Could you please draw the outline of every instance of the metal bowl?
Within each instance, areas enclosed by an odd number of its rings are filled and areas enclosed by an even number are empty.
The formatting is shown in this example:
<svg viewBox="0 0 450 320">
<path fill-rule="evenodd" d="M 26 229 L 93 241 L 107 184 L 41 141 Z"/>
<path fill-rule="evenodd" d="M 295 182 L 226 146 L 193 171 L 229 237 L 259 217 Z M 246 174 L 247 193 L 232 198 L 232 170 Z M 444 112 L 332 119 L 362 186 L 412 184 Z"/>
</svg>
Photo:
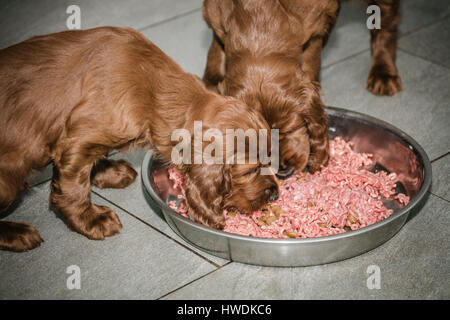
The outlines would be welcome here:
<svg viewBox="0 0 450 320">
<path fill-rule="evenodd" d="M 167 201 L 178 195 L 179 191 L 172 188 L 173 183 L 168 178 L 167 168 L 152 157 L 152 152 L 147 153 L 143 161 L 142 170 L 143 188 L 151 205 L 158 214 L 162 214 L 169 225 L 177 234 L 194 246 L 212 255 L 238 262 L 268 266 L 305 266 L 329 263 L 353 257 L 368 251 L 384 243 L 397 233 L 407 220 L 419 210 L 425 201 L 427 192 L 430 186 L 432 173 L 429 159 L 422 147 L 412 138 L 400 130 L 385 122 L 369 116 L 339 108 L 327 107 L 329 118 L 329 131 L 330 139 L 339 136 L 354 143 L 354 150 L 358 152 L 366 152 L 374 154 L 376 162 L 375 168 L 397 173 L 399 178 L 398 190 L 410 196 L 410 202 L 406 207 L 400 208 L 393 201 L 385 204 L 395 211 L 390 217 L 375 224 L 357 230 L 330 236 L 302 239 L 272 239 L 243 236 L 212 229 L 185 218 L 177 213 L 167 205 Z"/>
</svg>

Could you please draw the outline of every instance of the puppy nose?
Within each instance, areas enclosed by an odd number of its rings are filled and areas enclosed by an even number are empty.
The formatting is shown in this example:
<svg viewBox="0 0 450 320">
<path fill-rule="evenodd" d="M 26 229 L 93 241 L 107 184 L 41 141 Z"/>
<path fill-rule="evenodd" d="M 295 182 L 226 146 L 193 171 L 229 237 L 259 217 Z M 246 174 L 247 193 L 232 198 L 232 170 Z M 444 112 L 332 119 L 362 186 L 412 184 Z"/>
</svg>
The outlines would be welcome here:
<svg viewBox="0 0 450 320">
<path fill-rule="evenodd" d="M 277 189 L 275 188 L 273 188 L 274 190 L 273 189 L 269 197 L 269 201 L 273 201 L 277 200 L 279 196 L 278 193 Z"/>
</svg>

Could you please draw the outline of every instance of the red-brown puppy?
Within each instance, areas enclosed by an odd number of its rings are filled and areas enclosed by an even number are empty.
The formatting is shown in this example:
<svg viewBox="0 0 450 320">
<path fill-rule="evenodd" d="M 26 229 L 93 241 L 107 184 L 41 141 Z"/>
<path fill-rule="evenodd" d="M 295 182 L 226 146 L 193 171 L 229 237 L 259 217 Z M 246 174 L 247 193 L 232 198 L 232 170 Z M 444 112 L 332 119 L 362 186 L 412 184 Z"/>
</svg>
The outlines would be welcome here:
<svg viewBox="0 0 450 320">
<path fill-rule="evenodd" d="M 248 108 L 243 102 L 208 91 L 198 78 L 185 72 L 169 57 L 137 31 L 125 28 L 104 27 L 83 31 L 69 31 L 33 38 L 0 51 L 0 175 L 0 209 L 7 208 L 19 193 L 31 169 L 41 168 L 52 161 L 54 166 L 50 200 L 70 228 L 92 239 L 103 239 L 119 232 L 122 226 L 117 216 L 111 209 L 90 203 L 90 176 L 95 186 L 121 188 L 133 182 L 137 174 L 126 161 L 112 161 L 104 158 L 111 149 L 125 150 L 137 146 L 153 148 L 159 156 L 170 162 L 172 147 L 179 141 L 173 142 L 170 136 L 175 129 L 183 128 L 192 133 L 194 120 L 202 120 L 204 130 L 215 128 L 222 132 L 229 128 L 254 129 L 270 129 L 260 114 Z M 245 211 L 260 208 L 277 190 L 274 177 L 255 174 L 261 163 L 253 164 L 180 164 L 179 169 L 185 174 L 187 203 L 197 221 L 215 228 L 221 228 L 224 224 L 222 205 L 235 206 Z M 25 223 L 0 221 L 0 249 L 24 251 L 38 246 L 42 240 L 37 230 Z"/>
<path fill-rule="evenodd" d="M 203 5 L 203 14 L 207 24 L 214 30 L 214 38 L 209 50 L 204 79 L 209 88 L 216 88 L 221 94 L 234 96 L 260 112 L 268 122 L 271 127 L 280 130 L 280 175 L 287 175 L 295 169 L 301 170 L 308 164 L 310 172 L 314 172 L 328 161 L 328 129 L 327 118 L 319 93 L 319 84 L 311 80 L 302 69 L 300 62 L 303 51 L 303 45 L 312 35 L 305 31 L 303 23 L 295 13 L 287 8 L 286 1 L 258 0 L 238 0 L 234 1 L 206 0 Z"/>
</svg>

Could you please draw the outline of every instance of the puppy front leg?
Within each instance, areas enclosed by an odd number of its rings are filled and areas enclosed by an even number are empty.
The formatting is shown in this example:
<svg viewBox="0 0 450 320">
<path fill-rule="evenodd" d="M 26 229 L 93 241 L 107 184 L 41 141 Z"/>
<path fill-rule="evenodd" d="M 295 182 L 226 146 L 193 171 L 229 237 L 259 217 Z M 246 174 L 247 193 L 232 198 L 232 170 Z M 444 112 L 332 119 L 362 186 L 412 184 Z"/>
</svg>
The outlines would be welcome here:
<svg viewBox="0 0 450 320">
<path fill-rule="evenodd" d="M 214 33 L 212 42 L 208 52 L 206 68 L 204 73 L 203 80 L 208 89 L 212 90 L 217 92 L 217 85 L 224 79 L 225 75 L 225 58 L 226 60 L 225 53 L 218 37 Z"/>
<path fill-rule="evenodd" d="M 61 213 L 69 227 L 69 228 L 86 236 L 90 239 L 101 240 L 109 236 L 119 233 L 122 225 L 116 214 L 112 210 L 105 206 L 99 206 L 91 203 L 90 198 L 90 174 L 95 161 L 104 154 L 104 150 L 95 149 L 90 145 L 77 144 L 74 140 L 64 144 L 59 155 L 55 160 L 50 199 L 53 206 Z"/>
<path fill-rule="evenodd" d="M 395 64 L 397 40 L 397 27 L 399 20 L 399 0 L 375 0 L 372 4 L 379 5 L 381 13 L 381 29 L 371 29 L 371 43 L 372 63 L 367 82 L 367 89 L 376 95 L 392 95 L 402 90 L 402 84 Z"/>
<path fill-rule="evenodd" d="M 319 81 L 319 77 L 321 65 L 321 53 L 323 46 L 323 41 L 322 37 L 317 37 L 310 40 L 307 46 L 304 50 L 302 57 L 302 64 L 301 66 L 304 73 L 309 77 L 311 81 Z"/>
</svg>

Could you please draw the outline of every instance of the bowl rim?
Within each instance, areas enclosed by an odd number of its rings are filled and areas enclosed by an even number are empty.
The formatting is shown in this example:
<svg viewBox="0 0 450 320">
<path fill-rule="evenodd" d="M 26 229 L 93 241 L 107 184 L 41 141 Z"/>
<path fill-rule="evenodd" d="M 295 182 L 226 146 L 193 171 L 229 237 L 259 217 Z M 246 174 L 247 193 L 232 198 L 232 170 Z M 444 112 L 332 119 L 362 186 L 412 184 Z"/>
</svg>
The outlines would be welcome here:
<svg viewBox="0 0 450 320">
<path fill-rule="evenodd" d="M 149 170 L 154 161 L 153 154 L 153 150 L 149 150 L 144 157 L 141 168 L 142 181 L 145 188 L 152 198 L 164 212 L 164 214 L 169 214 L 173 218 L 201 231 L 209 233 L 218 236 L 238 240 L 269 244 L 285 244 L 292 245 L 318 243 L 334 240 L 340 240 L 357 236 L 366 233 L 384 226 L 408 213 L 414 207 L 422 201 L 430 187 L 432 176 L 432 170 L 431 163 L 428 156 L 422 147 L 409 135 L 385 121 L 379 119 L 362 113 L 341 108 L 326 106 L 325 108 L 328 114 L 337 114 L 355 118 L 360 121 L 369 123 L 385 129 L 404 140 L 413 148 L 412 150 L 421 160 L 423 164 L 423 180 L 422 185 L 415 198 L 410 201 L 407 205 L 387 218 L 371 225 L 355 230 L 333 235 L 309 238 L 296 238 L 292 239 L 276 238 L 268 238 L 245 236 L 214 229 L 200 224 L 181 215 L 171 208 L 164 202 L 160 198 L 153 189 L 150 182 Z"/>
</svg>

